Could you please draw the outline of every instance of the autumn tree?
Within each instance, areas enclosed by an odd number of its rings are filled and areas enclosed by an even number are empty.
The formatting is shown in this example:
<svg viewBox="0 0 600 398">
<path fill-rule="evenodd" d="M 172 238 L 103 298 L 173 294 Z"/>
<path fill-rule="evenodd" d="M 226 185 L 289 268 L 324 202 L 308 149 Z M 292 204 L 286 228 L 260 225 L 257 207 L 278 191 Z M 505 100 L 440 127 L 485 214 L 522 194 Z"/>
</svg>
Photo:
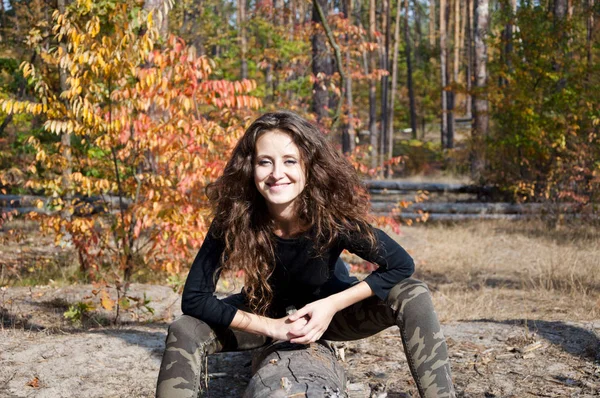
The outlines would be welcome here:
<svg viewBox="0 0 600 398">
<path fill-rule="evenodd" d="M 245 94 L 256 88 L 254 82 L 247 80 L 233 82 L 211 79 L 211 61 L 205 57 L 198 57 L 179 39 L 171 36 L 160 51 L 153 46 L 160 36 L 151 13 L 139 8 L 136 1 L 95 4 L 88 1 L 78 0 L 66 8 L 65 12 L 54 11 L 53 38 L 66 45 L 48 48 L 40 35 L 31 35 L 28 41 L 48 66 L 61 66 L 67 73 L 65 90 L 50 85 L 51 70 L 24 63 L 21 70 L 35 88 L 35 99 L 23 101 L 8 98 L 0 103 L 4 113 L 32 114 L 45 119 L 44 129 L 53 134 L 72 133 L 72 198 L 64 194 L 61 173 L 67 161 L 61 140 L 50 146 L 43 145 L 38 137 L 31 135 L 27 141 L 37 154 L 29 169 L 28 187 L 46 192 L 52 199 L 49 209 L 61 211 L 49 216 L 38 216 L 47 232 L 53 230 L 58 244 L 63 230 L 71 234 L 83 269 L 91 278 L 98 278 L 107 269 L 112 269 L 128 281 L 141 264 L 174 273 L 179 272 L 203 239 L 210 217 L 202 188 L 224 167 L 223 153 L 229 150 L 243 129 L 243 115 L 260 106 L 260 101 Z"/>
</svg>

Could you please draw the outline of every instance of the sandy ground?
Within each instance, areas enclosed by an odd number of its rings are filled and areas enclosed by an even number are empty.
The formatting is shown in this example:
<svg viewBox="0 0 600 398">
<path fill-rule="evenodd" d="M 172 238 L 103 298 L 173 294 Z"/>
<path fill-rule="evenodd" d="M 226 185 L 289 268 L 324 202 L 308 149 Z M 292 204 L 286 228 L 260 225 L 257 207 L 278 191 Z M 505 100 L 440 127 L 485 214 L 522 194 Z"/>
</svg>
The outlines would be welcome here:
<svg viewBox="0 0 600 398">
<path fill-rule="evenodd" d="M 153 395 L 168 323 L 179 314 L 179 296 L 167 287 L 152 285 L 133 285 L 128 293 L 136 298 L 145 295 L 151 299 L 154 315 L 144 311 L 123 314 L 121 326 L 102 326 L 114 313 L 102 313 L 76 329 L 61 316 L 69 303 L 75 302 L 90 294 L 92 286 L 74 286 L 57 289 L 44 287 L 30 288 L 4 288 L 0 293 L 0 307 L 2 322 L 0 333 L 0 397 L 149 397 Z M 446 323 L 444 329 L 449 344 L 455 381 L 459 397 L 600 397 L 600 320 L 587 322 L 529 321 L 516 319 L 499 322 L 488 320 Z M 391 328 L 371 338 L 346 344 L 344 368 L 348 374 L 348 397 L 408 397 L 416 395 L 397 331 Z M 240 397 L 250 377 L 251 353 L 220 353 L 210 358 L 209 397 Z"/>
</svg>

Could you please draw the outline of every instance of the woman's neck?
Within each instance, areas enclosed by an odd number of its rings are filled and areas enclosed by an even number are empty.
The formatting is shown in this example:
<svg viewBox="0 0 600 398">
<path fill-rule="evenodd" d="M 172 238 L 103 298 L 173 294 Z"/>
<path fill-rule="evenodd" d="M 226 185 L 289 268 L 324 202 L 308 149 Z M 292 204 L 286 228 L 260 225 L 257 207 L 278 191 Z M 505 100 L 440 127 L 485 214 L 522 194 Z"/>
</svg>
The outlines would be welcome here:
<svg viewBox="0 0 600 398">
<path fill-rule="evenodd" d="M 282 238 L 290 238 L 298 235 L 306 231 L 306 224 L 301 218 L 297 216 L 285 217 L 280 215 L 276 216 L 272 215 L 273 221 L 273 233 L 278 236 Z"/>
</svg>

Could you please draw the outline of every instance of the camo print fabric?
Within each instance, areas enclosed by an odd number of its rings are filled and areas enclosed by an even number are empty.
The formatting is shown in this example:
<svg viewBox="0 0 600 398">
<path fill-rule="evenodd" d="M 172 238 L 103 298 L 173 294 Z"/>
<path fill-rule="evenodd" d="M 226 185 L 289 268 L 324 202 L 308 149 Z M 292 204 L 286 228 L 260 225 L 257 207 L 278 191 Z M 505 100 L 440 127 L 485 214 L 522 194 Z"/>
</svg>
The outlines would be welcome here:
<svg viewBox="0 0 600 398">
<path fill-rule="evenodd" d="M 385 303 L 375 296 L 355 304 L 337 313 L 323 336 L 324 340 L 341 341 L 355 340 L 368 337 L 394 325 L 398 325 L 411 372 L 418 388 L 421 397 L 456 397 L 452 382 L 446 343 L 435 312 L 427 286 L 422 282 L 410 278 L 402 281 L 393 288 Z M 160 398 L 193 398 L 201 396 L 205 388 L 206 356 L 216 352 L 242 350 L 257 348 L 270 342 L 268 338 L 230 329 L 216 330 L 196 318 L 184 315 L 170 326 L 157 384 L 156 396 Z M 246 310 L 242 295 L 233 295 L 225 300 L 239 308 Z"/>
</svg>

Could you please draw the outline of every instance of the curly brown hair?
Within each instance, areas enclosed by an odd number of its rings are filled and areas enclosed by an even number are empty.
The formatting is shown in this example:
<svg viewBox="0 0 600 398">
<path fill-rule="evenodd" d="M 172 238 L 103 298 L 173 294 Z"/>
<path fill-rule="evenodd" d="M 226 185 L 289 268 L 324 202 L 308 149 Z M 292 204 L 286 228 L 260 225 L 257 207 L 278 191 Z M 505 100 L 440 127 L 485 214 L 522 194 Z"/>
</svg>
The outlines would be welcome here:
<svg viewBox="0 0 600 398">
<path fill-rule="evenodd" d="M 344 156 L 337 152 L 324 134 L 315 125 L 288 110 L 264 114 L 254 121 L 236 145 L 221 177 L 207 187 L 207 194 L 214 211 L 213 227 L 226 243 L 221 259 L 221 269 L 225 271 L 245 271 L 245 291 L 251 310 L 261 314 L 266 314 L 273 298 L 272 289 L 268 282 L 275 266 L 273 224 L 265 200 L 256 188 L 254 180 L 254 162 L 256 142 L 260 136 L 272 130 L 287 133 L 299 149 L 302 163 L 306 172 L 306 186 L 294 204 L 295 210 L 306 229 L 310 230 L 317 254 L 321 253 L 332 245 L 341 236 L 360 234 L 375 248 L 375 236 L 369 222 L 369 198 L 354 169 Z"/>
</svg>

